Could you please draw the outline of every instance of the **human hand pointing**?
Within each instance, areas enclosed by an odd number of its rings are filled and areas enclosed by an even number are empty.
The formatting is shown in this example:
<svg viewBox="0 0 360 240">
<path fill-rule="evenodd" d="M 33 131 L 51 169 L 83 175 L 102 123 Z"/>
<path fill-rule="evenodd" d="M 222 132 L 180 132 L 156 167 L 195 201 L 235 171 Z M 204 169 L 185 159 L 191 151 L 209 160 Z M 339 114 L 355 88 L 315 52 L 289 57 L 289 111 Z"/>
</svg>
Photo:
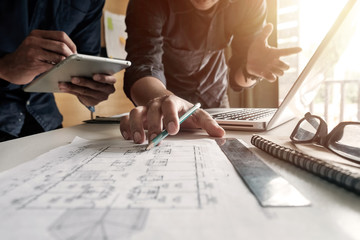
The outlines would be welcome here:
<svg viewBox="0 0 360 240">
<path fill-rule="evenodd" d="M 285 71 L 289 69 L 289 65 L 283 62 L 280 58 L 286 56 L 290 55 L 295 54 L 301 51 L 301 48 L 297 47 L 280 49 L 272 47 L 268 45 L 268 39 L 271 34 L 273 30 L 273 25 L 270 23 L 264 27 L 262 31 L 254 40 L 249 47 L 247 61 L 246 69 L 249 74 L 264 78 L 271 82 L 275 81 L 278 77 L 283 75 Z"/>
</svg>

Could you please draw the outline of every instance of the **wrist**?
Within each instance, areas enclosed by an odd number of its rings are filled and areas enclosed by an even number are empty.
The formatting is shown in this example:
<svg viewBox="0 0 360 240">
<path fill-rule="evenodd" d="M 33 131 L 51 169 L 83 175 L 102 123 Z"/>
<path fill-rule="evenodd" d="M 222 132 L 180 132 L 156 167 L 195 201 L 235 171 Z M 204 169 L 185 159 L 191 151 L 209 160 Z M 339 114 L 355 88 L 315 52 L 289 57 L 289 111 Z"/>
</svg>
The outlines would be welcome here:
<svg viewBox="0 0 360 240">
<path fill-rule="evenodd" d="M 153 99 L 166 96 L 173 95 L 174 95 L 171 91 L 167 90 L 163 83 L 158 79 L 154 77 L 150 76 L 148 77 L 144 77 L 136 81 L 133 85 L 130 90 L 131 97 L 133 102 L 138 106 L 145 105 L 150 101 Z"/>
<path fill-rule="evenodd" d="M 259 83 L 259 82 L 263 80 L 263 78 L 252 74 L 247 70 L 247 69 L 246 63 L 242 70 L 246 82 L 251 81 L 252 83 L 253 84 L 249 87 L 252 87 Z"/>
<path fill-rule="evenodd" d="M 250 88 L 254 87 L 257 82 L 258 82 L 255 77 L 244 70 L 244 67 L 241 67 L 236 70 L 235 74 L 230 77 L 230 85 L 233 90 L 238 91 L 243 91 L 243 89 Z"/>
</svg>

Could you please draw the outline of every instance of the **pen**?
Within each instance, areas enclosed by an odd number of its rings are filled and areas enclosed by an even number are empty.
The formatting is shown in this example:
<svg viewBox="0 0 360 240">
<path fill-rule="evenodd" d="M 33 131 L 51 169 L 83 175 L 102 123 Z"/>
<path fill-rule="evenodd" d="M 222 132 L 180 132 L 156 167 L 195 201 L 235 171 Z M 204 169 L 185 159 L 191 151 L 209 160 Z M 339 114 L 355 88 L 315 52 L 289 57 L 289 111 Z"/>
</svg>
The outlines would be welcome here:
<svg viewBox="0 0 360 240">
<path fill-rule="evenodd" d="M 152 140 L 151 141 L 146 148 L 146 150 L 150 150 L 151 149 L 155 146 L 159 144 L 163 139 L 169 135 L 166 129 L 164 130 Z M 179 118 L 180 125 L 183 122 L 199 108 L 200 108 L 201 104 L 200 103 L 196 103 L 195 105 Z"/>
<path fill-rule="evenodd" d="M 91 113 L 91 120 L 95 119 L 94 118 L 93 113 L 94 115 L 95 109 L 95 107 L 93 106 L 87 106 L 88 109 Z"/>
</svg>

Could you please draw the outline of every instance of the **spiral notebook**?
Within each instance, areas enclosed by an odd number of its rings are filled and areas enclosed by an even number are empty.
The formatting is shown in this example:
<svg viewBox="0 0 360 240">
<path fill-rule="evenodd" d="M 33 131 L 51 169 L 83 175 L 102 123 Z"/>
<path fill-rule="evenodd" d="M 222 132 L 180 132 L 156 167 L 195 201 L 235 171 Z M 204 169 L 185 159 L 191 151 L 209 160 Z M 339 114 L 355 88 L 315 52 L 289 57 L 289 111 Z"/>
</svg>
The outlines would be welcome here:
<svg viewBox="0 0 360 240">
<path fill-rule="evenodd" d="M 323 147 L 312 144 L 296 144 L 292 143 L 289 137 L 269 136 L 252 135 L 251 143 L 258 148 L 279 159 L 290 163 L 296 166 L 348 190 L 360 195 L 360 165 L 340 157 Z"/>
</svg>

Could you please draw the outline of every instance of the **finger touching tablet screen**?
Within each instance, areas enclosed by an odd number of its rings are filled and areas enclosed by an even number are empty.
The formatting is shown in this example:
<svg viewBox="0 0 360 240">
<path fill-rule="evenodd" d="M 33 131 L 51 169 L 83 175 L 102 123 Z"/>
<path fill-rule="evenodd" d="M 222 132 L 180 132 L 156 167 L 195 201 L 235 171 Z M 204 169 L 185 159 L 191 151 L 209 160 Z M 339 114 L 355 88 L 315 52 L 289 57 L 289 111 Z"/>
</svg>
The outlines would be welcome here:
<svg viewBox="0 0 360 240">
<path fill-rule="evenodd" d="M 60 92 L 58 85 L 59 82 L 71 82 L 71 77 L 86 77 L 91 78 L 95 74 L 105 74 L 112 75 L 130 66 L 131 64 L 130 62 L 125 60 L 108 58 L 81 54 L 73 54 L 61 62 L 56 65 L 50 70 L 40 75 L 35 79 L 31 83 L 24 87 L 24 91 L 29 92 Z"/>
</svg>

